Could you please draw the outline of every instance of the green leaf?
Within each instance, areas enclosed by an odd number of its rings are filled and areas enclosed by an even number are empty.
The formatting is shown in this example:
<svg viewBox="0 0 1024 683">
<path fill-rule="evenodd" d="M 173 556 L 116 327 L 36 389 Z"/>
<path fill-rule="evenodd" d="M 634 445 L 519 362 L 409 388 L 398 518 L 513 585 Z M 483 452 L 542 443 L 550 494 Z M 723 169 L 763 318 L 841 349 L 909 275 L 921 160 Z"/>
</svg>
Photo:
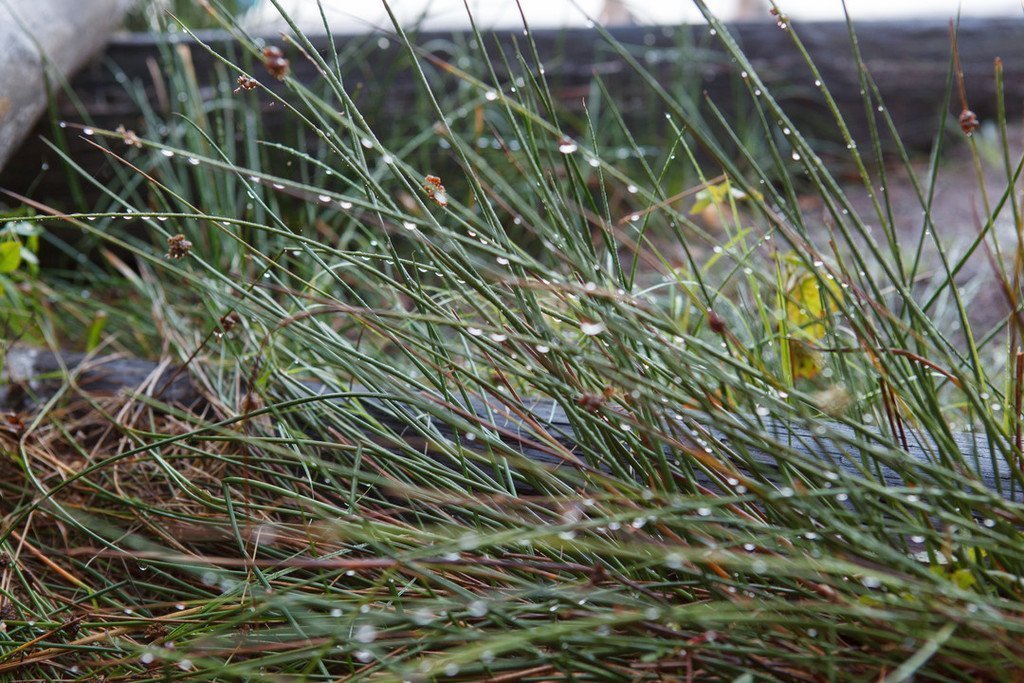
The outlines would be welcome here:
<svg viewBox="0 0 1024 683">
<path fill-rule="evenodd" d="M 19 267 L 22 259 L 22 250 L 21 243 L 17 241 L 5 241 L 0 243 L 0 274 L 5 274 L 13 272 Z"/>
</svg>

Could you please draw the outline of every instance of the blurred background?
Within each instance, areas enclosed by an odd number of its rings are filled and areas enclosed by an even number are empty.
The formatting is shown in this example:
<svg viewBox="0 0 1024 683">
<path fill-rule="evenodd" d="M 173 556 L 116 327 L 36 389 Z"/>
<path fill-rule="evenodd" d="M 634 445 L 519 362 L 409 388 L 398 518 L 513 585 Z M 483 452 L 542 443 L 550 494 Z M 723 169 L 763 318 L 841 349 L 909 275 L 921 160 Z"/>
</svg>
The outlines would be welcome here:
<svg viewBox="0 0 1024 683">
<path fill-rule="evenodd" d="M 701 16 L 692 3 L 680 0 L 522 0 L 522 8 L 533 26 L 583 26 L 589 16 L 606 24 L 663 24 L 699 21 Z M 959 10 L 964 17 L 1000 16 L 1019 16 L 1023 13 L 1018 0 L 975 0 L 965 3 L 960 0 L 849 0 L 844 4 L 852 17 L 858 20 L 953 17 Z M 463 0 L 392 0 L 393 9 L 404 22 L 413 23 L 422 20 L 424 28 L 453 28 L 466 26 L 467 22 Z M 332 30 L 346 32 L 391 25 L 380 3 L 372 1 L 323 0 Z M 468 0 L 478 23 L 486 27 L 520 26 L 519 8 L 510 0 Z M 842 19 L 845 6 L 840 0 L 789 0 L 779 3 L 780 8 L 795 19 L 814 20 Z M 762 19 L 770 7 L 768 0 L 708 0 L 708 5 L 720 18 L 737 21 L 752 21 Z M 280 4 L 304 27 L 314 28 L 322 24 L 318 6 L 314 0 L 279 0 Z M 238 0 L 241 5 L 254 6 L 248 20 L 253 24 L 271 27 L 278 24 L 277 12 L 270 0 Z"/>
</svg>

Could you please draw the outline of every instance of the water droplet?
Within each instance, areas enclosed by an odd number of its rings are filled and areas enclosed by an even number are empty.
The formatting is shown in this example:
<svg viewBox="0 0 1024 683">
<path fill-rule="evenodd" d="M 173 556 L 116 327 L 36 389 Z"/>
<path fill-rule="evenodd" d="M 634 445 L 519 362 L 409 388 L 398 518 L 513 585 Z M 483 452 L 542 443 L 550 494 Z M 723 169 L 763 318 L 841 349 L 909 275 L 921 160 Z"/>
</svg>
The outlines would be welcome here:
<svg viewBox="0 0 1024 683">
<path fill-rule="evenodd" d="M 355 640 L 361 643 L 368 644 L 376 640 L 378 632 L 376 628 L 373 625 L 365 624 L 358 627 L 355 634 Z"/>
<path fill-rule="evenodd" d="M 711 508 L 707 507 L 699 507 L 697 510 L 698 515 L 704 517 L 710 516 L 712 512 Z"/>
<path fill-rule="evenodd" d="M 196 166 L 200 164 L 200 160 L 198 158 L 194 157 L 189 157 L 188 160 L 188 164 Z"/>
<path fill-rule="evenodd" d="M 496 101 L 498 98 L 498 94 L 493 91 L 487 91 L 485 94 L 485 99 L 488 101 Z"/>
<path fill-rule="evenodd" d="M 578 149 L 577 145 L 574 141 L 567 137 L 563 137 L 559 143 L 558 151 L 566 155 L 575 153 Z"/>
<path fill-rule="evenodd" d="M 363 138 L 361 141 L 362 146 L 367 149 L 369 149 L 373 147 L 373 142 L 368 138 Z"/>
<path fill-rule="evenodd" d="M 635 185 L 631 184 L 627 186 L 627 190 L 630 194 L 634 194 L 638 192 L 638 187 Z"/>
<path fill-rule="evenodd" d="M 791 156 L 791 157 L 794 161 L 798 161 L 801 160 L 801 156 L 796 152 L 794 151 Z"/>
<path fill-rule="evenodd" d="M 327 195 L 321 194 L 322 195 L 318 195 L 318 200 L 324 203 L 330 203 L 331 201 L 331 197 Z"/>
<path fill-rule="evenodd" d="M 346 201 L 341 201 L 339 203 L 342 209 L 347 210 L 351 209 L 353 206 L 352 202 Z"/>
<path fill-rule="evenodd" d="M 175 152 L 173 150 L 165 149 L 161 150 L 161 154 L 167 158 L 171 158 L 175 156 Z"/>
<path fill-rule="evenodd" d="M 417 226 L 414 222 L 406 221 L 404 221 L 402 225 L 407 230 L 412 231 L 416 230 Z"/>
<path fill-rule="evenodd" d="M 604 323 L 600 321 L 593 322 L 589 321 L 581 321 L 580 326 L 581 331 L 584 335 L 591 336 L 596 336 L 607 330 Z"/>
<path fill-rule="evenodd" d="M 496 261 L 499 265 L 507 265 L 510 263 L 508 258 L 502 257 L 498 257 L 497 256 Z"/>
<path fill-rule="evenodd" d="M 82 133 L 87 136 L 91 136 L 94 135 L 94 130 L 91 128 L 87 127 L 82 129 Z"/>
</svg>

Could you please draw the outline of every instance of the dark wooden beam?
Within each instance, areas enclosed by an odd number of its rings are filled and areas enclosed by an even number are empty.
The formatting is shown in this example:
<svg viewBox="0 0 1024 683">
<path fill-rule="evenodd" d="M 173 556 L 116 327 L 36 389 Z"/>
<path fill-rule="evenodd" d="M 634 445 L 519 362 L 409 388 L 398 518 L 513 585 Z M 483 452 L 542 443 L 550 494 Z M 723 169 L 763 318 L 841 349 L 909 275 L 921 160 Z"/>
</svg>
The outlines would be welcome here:
<svg viewBox="0 0 1024 683">
<path fill-rule="evenodd" d="M 80 353 L 65 352 L 58 355 L 46 350 L 16 346 L 8 349 L 0 376 L 0 411 L 29 410 L 55 394 L 72 375 L 77 388 L 92 394 L 113 394 L 147 385 L 146 393 L 163 402 L 199 411 L 206 403 L 201 392 L 192 382 L 188 372 L 173 364 L 113 356 L 90 358 Z M 813 430 L 772 420 L 760 421 L 764 438 L 746 443 L 745 430 L 738 422 L 733 430 L 720 421 L 714 426 L 702 426 L 698 415 L 694 420 L 681 421 L 676 431 L 689 432 L 692 446 L 699 437 L 690 431 L 699 429 L 705 438 L 743 446 L 750 467 L 756 467 L 760 476 L 777 474 L 780 464 L 766 444 L 776 443 L 803 454 L 810 462 L 850 477 L 864 477 L 864 462 L 854 443 L 865 442 L 850 426 L 823 421 Z M 973 477 L 966 472 L 955 473 L 953 478 L 963 483 L 964 491 L 978 496 L 997 495 L 1019 502 L 1024 501 L 1024 491 L 1001 454 L 993 451 L 982 434 L 959 433 L 954 438 L 963 460 L 972 464 Z M 497 403 L 474 398 L 467 410 L 470 420 L 477 420 L 498 436 L 502 445 L 511 453 L 517 453 L 545 466 L 571 466 L 562 458 L 543 448 L 536 432 L 528 422 Z M 875 448 L 882 448 L 888 458 L 911 460 L 902 470 L 916 472 L 926 481 L 937 460 L 935 441 L 928 435 L 908 428 L 906 448 L 885 444 L 892 441 L 877 436 Z M 534 421 L 571 451 L 575 444 L 571 418 L 551 399 L 527 398 L 523 403 Z M 357 392 L 360 408 L 369 411 L 377 421 L 413 442 L 419 439 L 410 428 L 415 417 L 400 415 L 402 408 L 361 390 Z M 442 420 L 432 420 L 432 425 L 442 437 L 456 441 L 469 450 L 484 451 L 481 440 L 467 441 Z M 903 487 L 908 483 L 894 468 L 881 464 L 875 472 L 886 486 Z M 303 382 L 311 397 L 330 394 L 334 397 L 323 399 L 342 404 L 346 399 L 334 396 L 340 393 L 318 382 Z M 872 467 L 886 458 L 871 458 Z M 968 483 L 972 478 L 979 483 L 974 488 Z"/>
<path fill-rule="evenodd" d="M 858 47 L 905 142 L 920 149 L 929 147 L 941 118 L 950 58 L 948 22 L 930 21 L 868 22 L 857 24 Z M 595 74 L 603 78 L 638 137 L 656 145 L 665 135 L 664 111 L 630 67 L 591 29 L 534 32 L 552 89 L 570 118 L 578 111 Z M 216 93 L 217 63 L 204 49 L 164 36 L 126 35 L 109 44 L 104 58 L 77 75 L 72 84 L 93 123 L 109 129 L 121 124 L 147 134 L 137 101 L 126 92 L 123 79 L 145 86 L 150 106 L 162 106 L 153 77 L 168 78 L 154 67 L 170 49 L 188 49 L 198 80 L 211 99 Z M 751 117 L 751 104 L 736 68 L 704 26 L 615 28 L 610 32 L 673 93 L 701 100 L 703 91 L 733 116 Z M 730 29 L 776 97 L 784 103 L 801 128 L 828 142 L 836 142 L 836 129 L 812 75 L 788 34 L 766 15 L 764 22 L 734 25 Z M 959 45 L 970 106 L 984 122 L 993 119 L 997 111 L 993 59 L 1000 56 L 1004 64 L 1007 112 L 1011 122 L 1024 115 L 1024 19 L 966 19 L 959 27 Z M 392 39 L 384 49 L 367 36 L 337 36 L 347 85 L 379 128 L 423 123 L 409 120 L 418 100 L 419 85 L 405 61 L 403 49 Z M 853 131 L 862 142 L 868 137 L 868 120 L 845 23 L 796 23 L 796 28 Z M 60 164 L 37 138 L 26 143 L 0 178 L 0 186 L 24 192 L 31 188 L 35 197 L 58 197 L 67 190 L 67 179 Z M 471 35 L 449 33 L 416 34 L 415 41 L 441 60 L 452 56 L 455 45 L 470 43 Z M 72 136 L 71 150 L 86 171 L 104 180 L 107 159 Z M 263 109 L 268 138 L 291 132 L 295 128 L 279 107 Z M 521 32 L 502 32 L 487 36 L 487 51 L 496 56 L 500 45 L 510 55 L 523 40 Z M 207 33 L 201 38 L 215 49 L 240 58 L 241 49 L 222 33 Z M 297 54 L 290 54 L 294 75 L 306 85 L 319 79 L 316 70 Z M 73 121 L 83 119 L 66 97 L 58 103 L 58 116 Z M 956 96 L 945 121 L 953 126 L 961 107 Z M 320 51 L 328 52 L 327 38 L 313 38 Z M 437 72 L 440 82 L 454 83 L 454 77 Z M 47 138 L 51 129 L 44 124 L 36 132 Z M 258 64 L 251 71 L 269 81 Z"/>
</svg>

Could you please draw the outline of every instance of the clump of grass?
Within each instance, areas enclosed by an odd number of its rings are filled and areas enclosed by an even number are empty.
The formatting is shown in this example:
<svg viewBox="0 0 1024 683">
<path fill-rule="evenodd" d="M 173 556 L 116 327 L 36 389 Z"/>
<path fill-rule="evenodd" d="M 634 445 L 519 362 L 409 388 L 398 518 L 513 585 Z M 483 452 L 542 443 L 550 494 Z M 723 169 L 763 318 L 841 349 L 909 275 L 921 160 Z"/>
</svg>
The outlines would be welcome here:
<svg viewBox="0 0 1024 683">
<path fill-rule="evenodd" d="M 36 339 L 73 344 L 97 305 L 107 311 L 96 352 L 114 350 L 184 363 L 204 401 L 200 410 L 166 404 L 154 382 L 129 396 L 100 399 L 78 394 L 73 383 L 20 424 L 4 430 L 0 673 L 24 678 L 123 677 L 137 680 L 424 679 L 504 680 L 725 678 L 753 671 L 773 679 L 996 678 L 1024 663 L 1021 574 L 1020 363 L 1017 306 L 990 330 L 977 329 L 956 275 L 990 246 L 996 219 L 1020 213 L 1012 190 L 1021 166 L 1006 155 L 1004 196 L 987 204 L 979 244 L 953 259 L 930 216 L 931 187 L 915 183 L 924 217 L 916 239 L 889 220 L 880 131 L 896 132 L 865 70 L 864 91 L 873 134 L 858 146 L 821 83 L 872 210 L 860 213 L 719 22 L 698 3 L 741 74 L 755 128 L 738 132 L 713 104 L 666 91 L 622 46 L 600 31 L 649 88 L 672 132 L 657 150 L 641 150 L 628 127 L 620 130 L 631 161 L 610 158 L 592 123 L 570 129 L 551 93 L 528 28 L 515 53 L 500 53 L 478 32 L 466 67 L 432 61 L 397 24 L 426 109 L 410 134 L 389 132 L 356 105 L 340 63 L 297 32 L 281 42 L 290 60 L 310 60 L 322 75 L 318 90 L 288 78 L 282 92 L 260 65 L 262 47 L 237 30 L 244 59 L 221 58 L 226 72 L 261 82 L 238 93 L 220 117 L 206 112 L 187 73 L 172 82 L 196 108 L 161 137 L 139 132 L 140 149 L 123 149 L 124 132 L 93 130 L 125 167 L 126 186 L 101 213 L 56 216 L 102 242 L 104 263 L 86 268 L 89 285 L 22 278 Z M 253 113 L 262 101 L 287 110 L 309 135 L 293 145 L 258 138 Z M 999 281 L 1019 283 L 1021 246 L 1003 244 L 994 258 Z M 821 200 L 826 220 L 811 224 L 799 204 L 809 194 Z M 897 138 L 895 152 L 911 178 L 917 177 Z M 781 19 L 798 49 L 800 29 Z"/>
</svg>

